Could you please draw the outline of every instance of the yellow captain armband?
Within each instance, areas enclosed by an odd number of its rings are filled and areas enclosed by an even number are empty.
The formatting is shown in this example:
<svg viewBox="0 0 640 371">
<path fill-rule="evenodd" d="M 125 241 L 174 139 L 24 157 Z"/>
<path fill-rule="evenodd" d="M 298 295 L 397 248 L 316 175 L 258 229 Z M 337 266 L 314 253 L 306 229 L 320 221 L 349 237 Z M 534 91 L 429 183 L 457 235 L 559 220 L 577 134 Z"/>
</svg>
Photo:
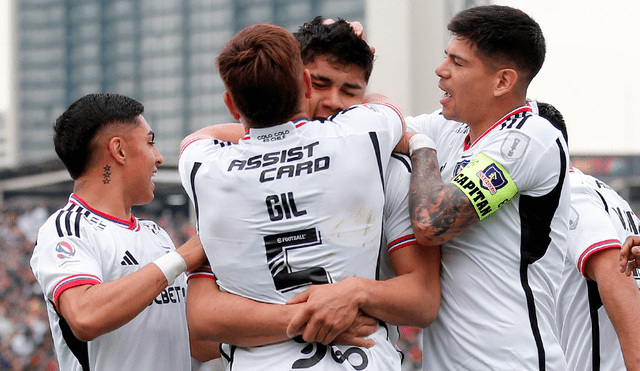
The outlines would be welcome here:
<svg viewBox="0 0 640 371">
<path fill-rule="evenodd" d="M 451 182 L 455 185 L 466 195 L 473 205 L 480 219 L 481 220 L 490 215 L 516 194 L 518 190 L 516 185 L 504 167 L 485 154 L 480 153 L 463 168 L 454 178 Z"/>
</svg>

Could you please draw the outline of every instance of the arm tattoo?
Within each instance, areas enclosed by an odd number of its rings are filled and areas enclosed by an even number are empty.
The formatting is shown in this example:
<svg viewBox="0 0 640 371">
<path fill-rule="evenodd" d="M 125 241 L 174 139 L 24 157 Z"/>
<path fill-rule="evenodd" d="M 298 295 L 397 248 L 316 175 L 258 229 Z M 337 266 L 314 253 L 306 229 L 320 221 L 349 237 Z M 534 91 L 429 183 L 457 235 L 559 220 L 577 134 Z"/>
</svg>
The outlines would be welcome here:
<svg viewBox="0 0 640 371">
<path fill-rule="evenodd" d="M 458 235 L 474 222 L 479 220 L 476 211 L 466 195 L 455 186 L 450 184 L 444 184 L 442 180 L 435 150 L 429 149 L 416 150 L 411 157 L 413 166 L 410 185 L 409 206 L 414 231 L 420 243 L 431 245 L 439 245 Z"/>
</svg>

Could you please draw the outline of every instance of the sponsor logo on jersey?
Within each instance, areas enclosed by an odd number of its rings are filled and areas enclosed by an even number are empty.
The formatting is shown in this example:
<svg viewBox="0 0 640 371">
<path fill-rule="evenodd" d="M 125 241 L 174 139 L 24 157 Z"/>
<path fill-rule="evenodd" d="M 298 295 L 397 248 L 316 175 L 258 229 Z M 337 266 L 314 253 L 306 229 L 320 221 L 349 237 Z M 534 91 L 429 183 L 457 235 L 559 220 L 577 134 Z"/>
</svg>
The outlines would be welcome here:
<svg viewBox="0 0 640 371">
<path fill-rule="evenodd" d="M 181 303 L 185 301 L 186 296 L 186 292 L 185 288 L 179 285 L 174 286 L 170 286 L 166 288 L 154 299 L 153 303 L 161 305 L 166 304 L 172 304 Z"/>
<path fill-rule="evenodd" d="M 72 258 L 75 254 L 76 250 L 75 249 L 72 245 L 65 241 L 62 241 L 57 244 L 55 249 L 58 254 L 56 255 L 58 259 L 67 259 Z"/>
<path fill-rule="evenodd" d="M 503 173 L 495 164 L 491 164 L 481 171 L 476 174 L 480 180 L 480 186 L 485 189 L 489 191 L 493 196 L 497 191 L 502 188 L 508 183 Z"/>
<path fill-rule="evenodd" d="M 319 157 L 314 153 L 315 147 L 319 145 L 320 141 L 316 141 L 307 145 L 294 147 L 276 152 L 272 152 L 256 155 L 246 159 L 233 159 L 229 164 L 227 171 L 243 171 L 257 169 L 264 169 L 260 172 L 259 181 L 263 183 L 286 178 L 290 178 L 326 170 L 330 167 L 330 156 L 324 156 Z"/>
</svg>

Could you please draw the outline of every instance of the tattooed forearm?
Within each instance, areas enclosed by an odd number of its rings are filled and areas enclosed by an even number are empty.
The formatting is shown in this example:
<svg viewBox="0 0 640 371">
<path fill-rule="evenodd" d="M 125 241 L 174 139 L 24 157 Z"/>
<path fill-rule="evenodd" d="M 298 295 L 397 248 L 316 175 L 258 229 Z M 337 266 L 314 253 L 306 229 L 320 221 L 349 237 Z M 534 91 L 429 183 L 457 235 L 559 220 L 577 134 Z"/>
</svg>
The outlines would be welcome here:
<svg viewBox="0 0 640 371">
<path fill-rule="evenodd" d="M 422 149 L 414 152 L 411 157 L 413 166 L 410 185 L 409 206 L 414 233 L 421 244 L 432 245 L 439 245 L 458 235 L 472 223 L 479 219 L 471 203 L 463 192 L 453 185 L 443 183 L 440 172 L 435 149 Z"/>
</svg>

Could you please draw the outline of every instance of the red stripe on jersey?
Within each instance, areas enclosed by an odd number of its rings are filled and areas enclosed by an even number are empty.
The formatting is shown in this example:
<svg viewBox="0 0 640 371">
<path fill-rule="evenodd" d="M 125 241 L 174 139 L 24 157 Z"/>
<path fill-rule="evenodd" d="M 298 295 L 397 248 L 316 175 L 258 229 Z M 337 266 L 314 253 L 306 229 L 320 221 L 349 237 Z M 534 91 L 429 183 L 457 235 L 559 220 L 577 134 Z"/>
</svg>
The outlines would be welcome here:
<svg viewBox="0 0 640 371">
<path fill-rule="evenodd" d="M 390 254 L 407 246 L 409 246 L 417 244 L 417 239 L 416 239 L 414 234 L 409 235 L 403 236 L 393 241 L 388 244 L 388 254 Z"/>
<path fill-rule="evenodd" d="M 70 202 L 79 206 L 81 206 L 102 217 L 109 220 L 130 230 L 137 231 L 141 230 L 139 225 L 138 225 L 137 221 L 133 215 L 131 216 L 131 220 L 129 221 L 107 214 L 93 208 L 87 204 L 84 200 L 79 197 L 74 193 L 70 198 Z"/>
<path fill-rule="evenodd" d="M 466 151 L 474 145 L 491 131 L 508 119 L 512 116 L 520 113 L 527 112 L 532 112 L 532 108 L 529 106 L 525 106 L 514 110 L 509 113 L 496 122 L 471 144 L 468 141 L 468 135 L 465 141 L 464 150 Z"/>
<path fill-rule="evenodd" d="M 586 277 L 584 269 L 585 269 L 586 261 L 597 252 L 612 248 L 621 249 L 621 242 L 616 239 L 607 240 L 598 242 L 593 244 L 586 249 L 581 255 L 578 261 L 578 268 L 582 275 Z"/>
<path fill-rule="evenodd" d="M 94 285 L 102 283 L 101 279 L 97 276 L 86 274 L 80 274 L 78 275 L 73 275 L 65 278 L 57 283 L 54 288 L 52 292 L 54 300 L 54 304 L 57 309 L 58 306 L 58 299 L 61 293 L 70 288 L 83 285 Z"/>
</svg>

